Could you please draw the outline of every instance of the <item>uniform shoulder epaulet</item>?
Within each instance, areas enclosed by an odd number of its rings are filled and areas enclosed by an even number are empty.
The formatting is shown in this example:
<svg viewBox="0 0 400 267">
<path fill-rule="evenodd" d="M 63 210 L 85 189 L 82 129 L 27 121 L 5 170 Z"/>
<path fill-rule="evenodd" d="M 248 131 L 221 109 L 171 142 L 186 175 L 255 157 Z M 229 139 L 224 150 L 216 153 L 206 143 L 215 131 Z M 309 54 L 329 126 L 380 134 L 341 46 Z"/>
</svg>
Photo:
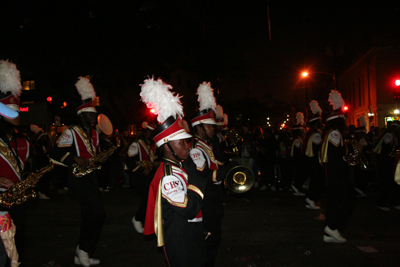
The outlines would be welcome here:
<svg viewBox="0 0 400 267">
<path fill-rule="evenodd" d="M 72 129 L 77 127 L 81 127 L 77 124 L 73 124 L 69 126 L 68 129 Z"/>
<path fill-rule="evenodd" d="M 167 163 L 165 163 L 164 166 L 164 176 L 166 176 L 173 175 L 172 166 L 171 164 Z"/>
</svg>

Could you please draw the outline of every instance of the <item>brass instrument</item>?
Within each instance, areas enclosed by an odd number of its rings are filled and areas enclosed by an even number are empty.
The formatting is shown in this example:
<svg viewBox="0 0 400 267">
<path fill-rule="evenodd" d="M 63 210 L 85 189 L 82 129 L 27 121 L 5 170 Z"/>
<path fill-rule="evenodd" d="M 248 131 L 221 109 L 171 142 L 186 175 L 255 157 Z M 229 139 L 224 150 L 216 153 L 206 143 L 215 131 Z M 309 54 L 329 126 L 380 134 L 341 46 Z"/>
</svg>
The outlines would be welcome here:
<svg viewBox="0 0 400 267">
<path fill-rule="evenodd" d="M 73 169 L 72 172 L 75 177 L 81 177 L 86 175 L 94 171 L 95 170 L 100 170 L 101 168 L 101 164 L 107 159 L 111 156 L 118 147 L 119 146 L 115 146 L 111 148 L 100 153 L 89 159 L 88 160 L 88 164 L 82 167 L 75 163 L 72 165 Z"/>
<path fill-rule="evenodd" d="M 248 168 L 244 166 L 236 166 L 229 171 L 226 177 L 224 182 L 226 187 L 235 193 L 242 193 L 246 192 L 251 189 L 254 184 L 255 180 L 255 177 L 252 171 Z"/>
<path fill-rule="evenodd" d="M 368 170 L 369 168 L 369 163 L 367 159 L 365 158 L 364 154 L 356 149 L 354 149 L 353 153 L 349 153 L 346 157 L 346 159 L 348 163 L 348 165 L 352 167 L 358 165 L 359 163 L 359 167 L 363 170 Z"/>
<path fill-rule="evenodd" d="M 51 160 L 49 165 L 37 171 L 32 173 L 24 180 L 11 186 L 4 192 L 0 193 L 0 206 L 10 207 L 14 205 L 19 205 L 25 202 L 31 198 L 35 198 L 37 196 L 35 191 L 32 188 L 45 173 L 51 171 L 53 168 L 53 163 Z"/>
<path fill-rule="evenodd" d="M 111 135 L 113 132 L 113 126 L 111 122 L 107 116 L 103 114 L 99 114 L 97 118 L 97 122 L 99 123 L 95 126 L 96 130 L 100 135 L 100 133 L 104 133 L 106 135 Z"/>
<path fill-rule="evenodd" d="M 347 161 L 349 166 L 353 167 L 357 165 L 359 165 L 360 169 L 363 170 L 368 170 L 369 168 L 369 163 L 368 161 L 362 152 L 357 149 L 354 149 L 352 153 L 350 153 L 345 157 Z M 345 145 L 355 143 L 357 142 L 353 139 L 349 139 L 351 140 L 345 140 Z"/>
<path fill-rule="evenodd" d="M 136 161 L 137 166 L 131 171 L 134 172 L 141 167 L 157 167 L 162 163 L 159 161 Z"/>
</svg>

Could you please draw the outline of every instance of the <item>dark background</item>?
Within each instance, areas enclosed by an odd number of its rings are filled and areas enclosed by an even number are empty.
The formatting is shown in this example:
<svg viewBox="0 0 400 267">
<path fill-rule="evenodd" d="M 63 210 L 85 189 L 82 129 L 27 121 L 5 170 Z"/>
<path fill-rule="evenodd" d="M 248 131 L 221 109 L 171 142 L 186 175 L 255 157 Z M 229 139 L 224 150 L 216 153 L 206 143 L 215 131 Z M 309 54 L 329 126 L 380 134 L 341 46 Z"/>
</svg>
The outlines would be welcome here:
<svg viewBox="0 0 400 267">
<path fill-rule="evenodd" d="M 109 114 L 117 127 L 124 127 L 129 123 L 138 123 L 145 108 L 139 99 L 140 85 L 148 76 L 160 77 L 168 82 L 172 71 L 183 70 L 195 73 L 201 78 L 193 84 L 193 95 L 201 81 L 210 81 L 217 94 L 217 101 L 231 117 L 241 120 L 255 118 L 259 124 L 265 116 L 294 112 L 305 103 L 297 103 L 295 95 L 303 87 L 299 74 L 305 68 L 315 71 L 332 73 L 339 76 L 352 63 L 374 46 L 399 45 L 400 3 L 353 1 L 294 2 L 290 1 L 189 1 L 180 0 L 152 1 L 46 1 L 1 1 L 0 32 L 0 58 L 10 60 L 18 66 L 23 80 L 35 80 L 36 89 L 22 94 L 21 101 L 44 101 L 49 94 L 57 101 L 68 100 L 71 104 L 65 112 L 71 111 L 80 101 L 74 85 L 78 76 L 89 75 L 98 95 L 109 103 L 104 112 Z M 333 86 L 332 77 L 325 75 L 314 75 L 310 81 L 317 89 L 316 100 L 326 101 L 326 95 Z M 185 114 L 191 114 L 195 110 L 187 110 Z"/>
</svg>

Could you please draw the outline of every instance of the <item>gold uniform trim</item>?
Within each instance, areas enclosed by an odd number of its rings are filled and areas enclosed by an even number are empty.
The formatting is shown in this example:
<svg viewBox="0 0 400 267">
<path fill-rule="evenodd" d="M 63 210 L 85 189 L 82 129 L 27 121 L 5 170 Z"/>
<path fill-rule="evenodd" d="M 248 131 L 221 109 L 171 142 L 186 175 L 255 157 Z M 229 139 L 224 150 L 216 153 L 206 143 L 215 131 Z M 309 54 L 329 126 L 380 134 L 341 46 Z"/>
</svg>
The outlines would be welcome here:
<svg viewBox="0 0 400 267">
<path fill-rule="evenodd" d="M 170 204 L 178 207 L 185 208 L 187 207 L 188 200 L 187 195 L 185 195 L 185 199 L 183 203 L 179 202 L 172 201 L 172 200 L 167 197 L 163 195 L 163 196 Z"/>
<path fill-rule="evenodd" d="M 204 195 L 202 191 L 197 187 L 191 184 L 189 184 L 188 187 L 188 189 L 193 191 L 197 193 L 203 200 L 204 196 Z"/>
<path fill-rule="evenodd" d="M 330 130 L 325 136 L 325 140 L 323 142 L 321 148 L 320 159 L 320 163 L 327 163 L 328 161 L 327 153 L 329 141 L 329 137 L 330 133 L 334 130 Z"/>
<path fill-rule="evenodd" d="M 19 167 L 18 169 L 18 165 L 17 160 L 21 160 L 20 159 L 18 155 L 16 160 L 14 156 L 13 157 L 13 153 L 1 140 L 0 143 L 0 152 L 3 156 L 4 159 L 7 160 L 19 177 L 21 176 L 21 173 Z M 22 163 L 21 161 L 21 165 L 23 165 Z M 21 166 L 22 168 L 24 167 L 22 166 Z M 28 150 L 29 152 L 29 147 Z"/>
<path fill-rule="evenodd" d="M 162 210 L 162 206 L 161 202 L 162 196 L 162 180 L 160 180 L 160 181 L 156 198 L 156 205 L 154 211 L 154 225 L 155 233 L 157 237 L 157 247 L 161 247 L 165 244 L 164 239 L 163 229 Z"/>
<path fill-rule="evenodd" d="M 214 182 L 218 182 L 217 179 L 217 170 L 214 170 L 212 174 L 212 181 Z"/>
<path fill-rule="evenodd" d="M 62 163 L 70 154 L 70 152 L 67 152 L 60 160 Z"/>
</svg>

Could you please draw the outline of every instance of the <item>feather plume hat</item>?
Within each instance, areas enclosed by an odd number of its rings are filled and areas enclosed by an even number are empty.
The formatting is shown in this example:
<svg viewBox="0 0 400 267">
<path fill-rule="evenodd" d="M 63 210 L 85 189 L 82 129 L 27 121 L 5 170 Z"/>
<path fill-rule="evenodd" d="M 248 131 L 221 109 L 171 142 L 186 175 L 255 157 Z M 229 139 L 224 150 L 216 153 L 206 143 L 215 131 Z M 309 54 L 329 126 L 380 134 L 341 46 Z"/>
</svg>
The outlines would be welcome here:
<svg viewBox="0 0 400 267">
<path fill-rule="evenodd" d="M 94 106 L 94 101 L 92 101 L 96 98 L 96 94 L 93 86 L 88 78 L 84 77 L 78 77 L 78 81 L 75 84 L 75 86 L 82 99 L 82 104 L 76 108 L 77 114 L 79 114 L 83 112 L 92 112 L 96 113 L 97 112 Z"/>
<path fill-rule="evenodd" d="M 310 106 L 311 112 L 312 110 L 312 115 L 309 117 L 308 122 L 310 123 L 318 120 L 322 120 L 322 110 L 319 105 L 319 104 L 316 100 L 312 100 L 309 104 Z"/>
<path fill-rule="evenodd" d="M 48 134 L 46 133 L 44 133 L 43 129 L 37 126 L 32 124 L 31 126 L 30 124 L 30 130 L 35 133 L 36 140 L 38 140 L 43 136 Z"/>
<path fill-rule="evenodd" d="M 144 102 L 148 108 L 155 110 L 155 115 L 157 115 L 158 126 L 154 129 L 155 135 L 153 139 L 156 145 L 159 147 L 170 141 L 184 139 L 192 137 L 188 132 L 187 124 L 183 119 L 184 114 L 182 105 L 180 99 L 181 97 L 171 92 L 172 86 L 164 82 L 160 79 L 154 80 L 154 78 L 150 78 L 145 80 L 141 86 L 141 90 L 140 94 L 142 102 Z"/>
<path fill-rule="evenodd" d="M 16 67 L 16 65 L 7 60 L 0 60 L 0 101 L 7 106 L 15 111 L 20 112 L 20 105 L 19 107 L 20 100 L 19 96 L 20 96 L 22 89 L 20 74 L 19 70 Z"/>
<path fill-rule="evenodd" d="M 345 103 L 340 93 L 336 90 L 332 90 L 329 96 L 328 100 L 333 107 L 333 111 L 327 115 L 329 116 L 326 117 L 326 121 L 331 121 L 329 120 L 340 118 L 344 119 L 345 117 L 345 115 L 343 111 L 343 107 L 345 104 Z"/>
<path fill-rule="evenodd" d="M 302 130 L 306 130 L 303 128 L 304 120 L 304 114 L 301 112 L 297 112 L 296 115 L 297 124 L 293 125 L 291 129 L 293 130 L 291 131 Z"/>
<path fill-rule="evenodd" d="M 212 87 L 210 82 L 204 82 L 199 85 L 197 92 L 199 105 L 199 111 L 195 114 L 191 120 L 191 124 L 193 127 L 200 124 L 216 124 L 215 117 L 215 113 L 217 106 Z"/>
</svg>

